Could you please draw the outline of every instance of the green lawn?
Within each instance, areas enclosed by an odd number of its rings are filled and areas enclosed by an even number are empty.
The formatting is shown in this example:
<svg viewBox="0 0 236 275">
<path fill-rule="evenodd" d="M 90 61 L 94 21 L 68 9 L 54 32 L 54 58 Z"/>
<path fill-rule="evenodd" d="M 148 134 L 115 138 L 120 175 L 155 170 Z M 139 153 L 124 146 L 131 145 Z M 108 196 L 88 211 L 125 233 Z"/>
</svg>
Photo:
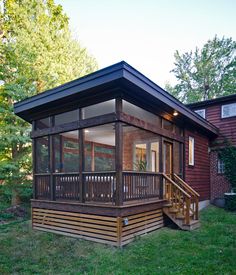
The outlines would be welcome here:
<svg viewBox="0 0 236 275">
<path fill-rule="evenodd" d="M 210 207 L 201 212 L 202 228 L 192 232 L 186 232 L 172 229 L 164 228 L 140 238 L 122 249 L 118 249 L 113 247 L 47 233 L 31 231 L 29 221 L 21 222 L 14 222 L 10 224 L 0 226 L 0 274 L 191 274 L 236 274 L 236 213 L 230 213 L 214 207 Z"/>
</svg>

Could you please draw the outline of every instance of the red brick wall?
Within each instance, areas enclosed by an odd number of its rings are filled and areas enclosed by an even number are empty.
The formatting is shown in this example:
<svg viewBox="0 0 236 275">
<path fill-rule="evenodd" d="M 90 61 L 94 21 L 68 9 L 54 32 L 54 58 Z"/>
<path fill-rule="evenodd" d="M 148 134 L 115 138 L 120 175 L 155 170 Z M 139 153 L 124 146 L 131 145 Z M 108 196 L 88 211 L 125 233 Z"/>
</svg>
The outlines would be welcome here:
<svg viewBox="0 0 236 275">
<path fill-rule="evenodd" d="M 210 199 L 210 160 L 208 151 L 209 143 L 208 138 L 195 131 L 186 130 L 185 133 L 185 181 L 195 190 L 200 194 L 200 200 L 205 200 Z M 194 148 L 195 146 L 194 155 L 194 166 L 189 166 L 189 136 L 194 137 Z"/>
<path fill-rule="evenodd" d="M 211 191 L 211 200 L 213 200 L 216 198 L 222 198 L 224 193 L 230 191 L 230 187 L 228 182 L 224 175 L 220 174 L 217 173 L 217 166 L 218 154 L 216 151 L 212 151 L 210 154 L 210 164 L 211 162 L 210 173 Z"/>
</svg>

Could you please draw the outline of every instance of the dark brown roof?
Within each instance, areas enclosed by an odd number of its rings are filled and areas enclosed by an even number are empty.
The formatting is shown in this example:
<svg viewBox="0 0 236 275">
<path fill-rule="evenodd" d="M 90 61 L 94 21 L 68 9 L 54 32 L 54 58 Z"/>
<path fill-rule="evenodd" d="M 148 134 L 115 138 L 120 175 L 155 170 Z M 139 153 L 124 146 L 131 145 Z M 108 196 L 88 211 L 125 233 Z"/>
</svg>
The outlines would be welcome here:
<svg viewBox="0 0 236 275">
<path fill-rule="evenodd" d="M 187 104 L 185 105 L 188 107 L 192 109 L 200 108 L 209 106 L 213 105 L 224 104 L 236 102 L 236 94 L 233 94 L 231 95 L 220 97 L 213 99 L 203 101 Z"/>
</svg>

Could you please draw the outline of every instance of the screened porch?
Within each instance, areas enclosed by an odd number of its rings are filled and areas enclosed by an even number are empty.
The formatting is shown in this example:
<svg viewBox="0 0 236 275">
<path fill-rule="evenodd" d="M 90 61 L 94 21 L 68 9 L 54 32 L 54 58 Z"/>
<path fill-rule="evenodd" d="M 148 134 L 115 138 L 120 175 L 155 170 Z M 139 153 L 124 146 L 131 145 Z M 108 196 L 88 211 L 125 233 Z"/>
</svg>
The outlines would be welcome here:
<svg viewBox="0 0 236 275">
<path fill-rule="evenodd" d="M 89 106 L 51 115 L 34 121 L 32 135 L 33 140 L 34 172 L 34 198 L 40 200 L 63 201 L 73 201 L 83 203 L 99 203 L 113 205 L 120 205 L 155 200 L 161 200 L 165 195 L 165 180 L 163 180 L 163 173 L 170 174 L 175 173 L 182 176 L 182 147 L 182 134 L 181 129 L 172 123 L 125 100 L 117 98 Z"/>
</svg>

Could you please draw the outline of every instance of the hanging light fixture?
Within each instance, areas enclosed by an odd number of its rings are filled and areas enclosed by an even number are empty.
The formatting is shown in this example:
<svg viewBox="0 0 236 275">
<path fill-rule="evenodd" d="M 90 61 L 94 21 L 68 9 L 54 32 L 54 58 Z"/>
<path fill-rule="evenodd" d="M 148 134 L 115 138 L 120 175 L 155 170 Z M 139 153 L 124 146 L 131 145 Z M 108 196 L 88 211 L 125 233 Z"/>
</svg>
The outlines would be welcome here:
<svg viewBox="0 0 236 275">
<path fill-rule="evenodd" d="M 177 116 L 178 114 L 179 113 L 175 110 L 173 113 L 174 116 Z"/>
</svg>

